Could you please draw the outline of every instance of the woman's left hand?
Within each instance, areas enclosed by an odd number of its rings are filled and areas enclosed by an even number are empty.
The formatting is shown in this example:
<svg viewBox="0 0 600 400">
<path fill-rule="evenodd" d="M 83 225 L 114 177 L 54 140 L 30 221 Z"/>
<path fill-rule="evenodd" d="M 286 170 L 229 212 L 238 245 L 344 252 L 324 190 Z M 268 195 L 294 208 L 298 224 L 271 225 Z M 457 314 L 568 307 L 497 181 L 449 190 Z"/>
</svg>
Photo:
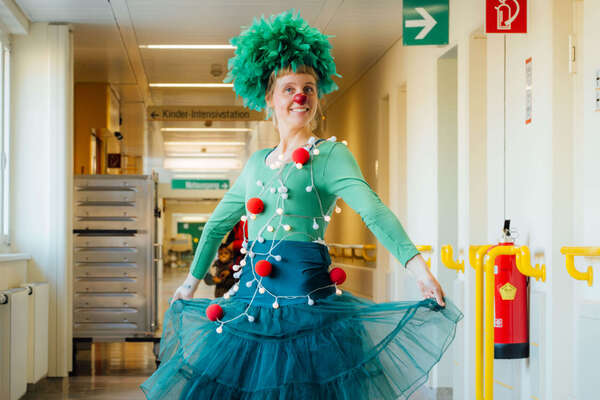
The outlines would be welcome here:
<svg viewBox="0 0 600 400">
<path fill-rule="evenodd" d="M 406 267 L 412 272 L 416 279 L 419 288 L 424 298 L 430 298 L 435 299 L 440 306 L 445 307 L 444 295 L 445 295 L 441 286 L 437 280 L 433 275 L 427 266 L 421 255 L 417 255 L 408 262 Z"/>
</svg>

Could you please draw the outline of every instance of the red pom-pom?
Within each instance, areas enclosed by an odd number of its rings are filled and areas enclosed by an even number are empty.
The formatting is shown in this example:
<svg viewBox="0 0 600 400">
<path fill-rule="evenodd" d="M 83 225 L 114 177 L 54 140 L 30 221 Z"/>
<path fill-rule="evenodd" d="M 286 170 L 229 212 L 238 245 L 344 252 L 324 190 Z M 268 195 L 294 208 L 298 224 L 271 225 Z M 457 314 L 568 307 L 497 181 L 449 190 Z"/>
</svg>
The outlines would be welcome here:
<svg viewBox="0 0 600 400">
<path fill-rule="evenodd" d="M 264 209 L 264 205 L 263 201 L 259 198 L 252 198 L 248 200 L 247 204 L 247 208 L 250 213 L 254 214 L 258 214 L 262 213 Z"/>
<path fill-rule="evenodd" d="M 211 321 L 216 321 L 222 319 L 224 312 L 220 305 L 216 304 L 211 304 L 213 305 L 208 306 L 206 310 L 206 314 L 207 318 Z"/>
<path fill-rule="evenodd" d="M 272 271 L 272 267 L 271 263 L 265 260 L 260 260 L 262 261 L 258 261 L 255 267 L 255 270 L 258 275 L 262 277 L 265 277 L 270 275 Z"/>
<path fill-rule="evenodd" d="M 308 151 L 303 147 L 301 147 L 297 149 L 292 153 L 292 158 L 295 163 L 305 164 L 310 159 L 310 155 Z"/>
<path fill-rule="evenodd" d="M 336 267 L 337 268 L 333 268 L 330 272 L 330 278 L 333 283 L 340 285 L 346 280 L 346 274 L 344 270 L 340 268 Z"/>
</svg>

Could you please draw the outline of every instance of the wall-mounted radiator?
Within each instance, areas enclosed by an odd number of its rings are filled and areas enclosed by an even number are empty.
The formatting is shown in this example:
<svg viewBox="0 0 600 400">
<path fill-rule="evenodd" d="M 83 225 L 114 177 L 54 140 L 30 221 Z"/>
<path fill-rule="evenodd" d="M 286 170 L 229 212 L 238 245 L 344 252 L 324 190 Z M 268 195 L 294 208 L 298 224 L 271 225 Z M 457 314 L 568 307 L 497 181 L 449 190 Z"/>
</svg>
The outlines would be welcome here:
<svg viewBox="0 0 600 400">
<path fill-rule="evenodd" d="M 29 300 L 28 291 L 25 287 L 0 291 L 0 400 L 16 400 L 26 393 L 27 386 L 28 325 L 28 314 Z"/>
<path fill-rule="evenodd" d="M 49 323 L 48 319 L 49 307 L 49 287 L 47 282 L 37 282 L 35 283 L 27 283 L 20 286 L 27 288 L 29 302 L 28 335 L 27 383 L 36 383 L 48 374 L 48 329 Z"/>
</svg>

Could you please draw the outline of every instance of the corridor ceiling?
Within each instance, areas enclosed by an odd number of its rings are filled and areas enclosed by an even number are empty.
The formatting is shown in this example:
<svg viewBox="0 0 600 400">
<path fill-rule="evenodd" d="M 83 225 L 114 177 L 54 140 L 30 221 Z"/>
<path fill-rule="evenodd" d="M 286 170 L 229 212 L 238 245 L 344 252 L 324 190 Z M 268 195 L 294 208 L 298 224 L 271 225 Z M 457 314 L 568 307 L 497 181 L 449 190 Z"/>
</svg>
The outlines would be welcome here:
<svg viewBox="0 0 600 400">
<path fill-rule="evenodd" d="M 218 105 L 239 104 L 230 88 L 220 89 L 197 89 L 149 88 L 148 83 L 220 82 L 224 75 L 214 77 L 210 72 L 212 64 L 219 64 L 226 70 L 227 60 L 233 54 L 233 50 L 160 50 L 139 48 L 142 44 L 228 44 L 228 39 L 240 33 L 240 27 L 250 24 L 253 17 L 271 14 L 294 8 L 312 25 L 329 35 L 335 35 L 331 40 L 338 71 L 344 78 L 336 80 L 341 90 L 329 97 L 328 104 L 361 77 L 401 36 L 402 1 L 394 0 L 207 0 L 14 0 L 32 22 L 69 23 L 73 25 L 75 54 L 75 82 L 110 82 L 120 93 L 122 102 L 142 102 L 146 105 Z"/>
</svg>

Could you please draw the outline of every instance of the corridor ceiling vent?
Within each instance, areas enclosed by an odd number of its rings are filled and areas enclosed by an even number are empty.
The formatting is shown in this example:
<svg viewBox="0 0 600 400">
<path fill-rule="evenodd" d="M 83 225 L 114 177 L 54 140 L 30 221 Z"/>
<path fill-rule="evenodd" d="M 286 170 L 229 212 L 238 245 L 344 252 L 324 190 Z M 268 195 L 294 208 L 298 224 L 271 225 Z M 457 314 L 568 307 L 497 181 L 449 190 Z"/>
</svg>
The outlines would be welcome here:
<svg viewBox="0 0 600 400">
<path fill-rule="evenodd" d="M 199 172 L 209 170 L 238 170 L 242 168 L 242 161 L 238 159 L 215 159 L 193 158 L 164 158 L 163 167 L 170 170 L 182 172 L 187 171 L 191 172 L 195 171 Z"/>
<path fill-rule="evenodd" d="M 181 44 L 161 44 L 163 45 L 155 44 L 148 45 L 139 45 L 139 48 L 146 49 L 156 49 L 179 50 L 234 50 L 237 48 L 235 46 L 227 44 L 187 44 L 189 45 Z"/>
<path fill-rule="evenodd" d="M 234 84 L 228 83 L 149 83 L 149 87 L 166 88 L 232 88 Z"/>
</svg>

